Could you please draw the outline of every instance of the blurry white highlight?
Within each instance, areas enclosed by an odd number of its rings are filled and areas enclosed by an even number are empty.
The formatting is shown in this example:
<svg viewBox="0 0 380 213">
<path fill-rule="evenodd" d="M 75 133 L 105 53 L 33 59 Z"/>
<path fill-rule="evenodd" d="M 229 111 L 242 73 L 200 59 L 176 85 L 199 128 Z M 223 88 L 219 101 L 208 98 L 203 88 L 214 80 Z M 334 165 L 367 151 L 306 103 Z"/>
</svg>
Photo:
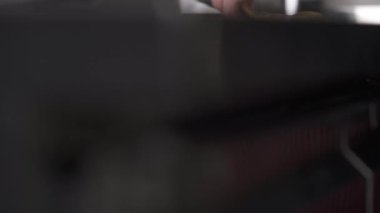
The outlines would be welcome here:
<svg viewBox="0 0 380 213">
<path fill-rule="evenodd" d="M 362 5 L 360 6 L 356 6 L 353 8 L 353 12 L 354 18 L 357 23 L 370 24 L 380 24 L 380 5 Z"/>
<path fill-rule="evenodd" d="M 285 0 L 285 9 L 286 15 L 294 15 L 298 12 L 299 4 L 299 0 Z"/>
<path fill-rule="evenodd" d="M 196 0 L 179 0 L 179 2 L 181 13 L 188 14 L 209 14 L 217 13 L 219 12 L 215 9 L 206 5 L 206 4 L 201 3 Z"/>
</svg>

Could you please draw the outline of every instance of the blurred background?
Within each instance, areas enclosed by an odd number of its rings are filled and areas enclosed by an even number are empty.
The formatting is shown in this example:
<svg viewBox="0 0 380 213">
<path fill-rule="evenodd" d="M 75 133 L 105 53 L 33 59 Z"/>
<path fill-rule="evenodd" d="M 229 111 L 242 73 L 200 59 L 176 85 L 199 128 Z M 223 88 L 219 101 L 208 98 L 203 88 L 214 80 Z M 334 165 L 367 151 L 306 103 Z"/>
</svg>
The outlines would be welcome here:
<svg viewBox="0 0 380 213">
<path fill-rule="evenodd" d="M 87 213 L 232 212 L 314 212 L 371 213 L 380 211 L 378 175 L 380 167 L 378 113 L 380 29 L 372 12 L 366 12 L 369 22 L 357 18 L 357 2 L 298 2 L 299 7 L 318 13 L 318 18 L 293 18 L 286 14 L 287 1 L 268 1 L 255 16 L 226 17 L 206 2 L 163 0 L 0 0 L 0 211 L 4 213 L 56 212 L 61 213 Z M 377 10 L 376 1 L 362 3 L 371 11 Z"/>
</svg>

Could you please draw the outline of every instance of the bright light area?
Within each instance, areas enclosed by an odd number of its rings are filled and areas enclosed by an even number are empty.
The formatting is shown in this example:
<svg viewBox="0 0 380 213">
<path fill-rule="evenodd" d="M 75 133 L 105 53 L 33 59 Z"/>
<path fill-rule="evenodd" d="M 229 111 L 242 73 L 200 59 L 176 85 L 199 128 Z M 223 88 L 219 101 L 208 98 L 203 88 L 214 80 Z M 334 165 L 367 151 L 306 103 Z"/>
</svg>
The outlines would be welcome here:
<svg viewBox="0 0 380 213">
<path fill-rule="evenodd" d="M 360 6 L 355 6 L 353 10 L 354 16 L 355 21 L 359 23 L 372 24 L 380 24 L 380 5 L 362 5 Z"/>
<path fill-rule="evenodd" d="M 195 0 L 179 0 L 179 2 L 180 8 L 182 13 L 187 14 L 207 14 L 218 13 L 218 11 L 217 10 Z"/>
<path fill-rule="evenodd" d="M 294 15 L 298 12 L 299 4 L 299 0 L 285 0 L 285 9 L 286 15 Z"/>
</svg>

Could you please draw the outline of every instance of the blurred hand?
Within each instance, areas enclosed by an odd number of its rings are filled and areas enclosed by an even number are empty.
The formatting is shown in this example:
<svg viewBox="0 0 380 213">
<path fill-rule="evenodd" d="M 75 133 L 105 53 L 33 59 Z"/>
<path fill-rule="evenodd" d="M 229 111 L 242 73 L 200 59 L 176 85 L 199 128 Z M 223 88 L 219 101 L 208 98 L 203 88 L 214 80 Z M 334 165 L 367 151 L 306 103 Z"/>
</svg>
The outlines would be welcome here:
<svg viewBox="0 0 380 213">
<path fill-rule="evenodd" d="M 236 16 L 241 14 L 241 5 L 244 4 L 251 4 L 253 0 L 212 0 L 212 2 L 213 6 L 217 9 L 223 14 L 227 15 L 228 16 Z"/>
</svg>

